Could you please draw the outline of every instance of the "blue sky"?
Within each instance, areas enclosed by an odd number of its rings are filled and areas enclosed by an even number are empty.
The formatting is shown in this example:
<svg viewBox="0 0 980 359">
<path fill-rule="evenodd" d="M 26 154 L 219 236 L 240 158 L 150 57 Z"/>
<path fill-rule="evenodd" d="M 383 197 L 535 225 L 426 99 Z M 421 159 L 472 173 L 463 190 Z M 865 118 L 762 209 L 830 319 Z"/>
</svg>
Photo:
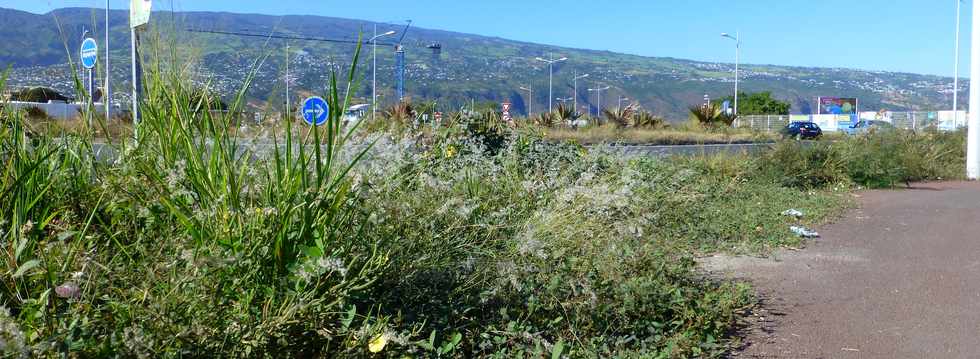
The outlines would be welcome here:
<svg viewBox="0 0 980 359">
<path fill-rule="evenodd" d="M 382 21 L 413 19 L 418 26 L 571 47 L 605 50 L 650 56 L 662 56 L 709 61 L 734 61 L 733 43 L 718 36 L 722 32 L 741 32 L 743 39 L 743 63 L 853 68 L 946 75 L 953 75 L 953 62 L 956 0 L 632 0 L 590 2 L 563 0 L 546 1 L 534 0 L 427 0 L 413 1 L 371 0 L 349 1 L 325 0 L 316 1 L 284 0 L 155 0 L 154 9 L 227 11 L 272 14 L 309 14 Z M 105 0 L 4 0 L 2 6 L 40 13 L 67 6 L 105 7 Z M 961 76 L 968 75 L 970 1 L 964 1 Z M 128 0 L 109 0 L 113 8 L 128 8 Z"/>
</svg>

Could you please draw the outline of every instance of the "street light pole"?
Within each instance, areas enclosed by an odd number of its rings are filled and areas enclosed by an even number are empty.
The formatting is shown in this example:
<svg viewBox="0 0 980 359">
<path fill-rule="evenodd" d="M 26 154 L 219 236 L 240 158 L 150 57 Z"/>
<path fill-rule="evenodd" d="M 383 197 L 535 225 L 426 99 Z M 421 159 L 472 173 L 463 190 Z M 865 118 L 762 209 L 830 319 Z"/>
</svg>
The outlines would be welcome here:
<svg viewBox="0 0 980 359">
<path fill-rule="evenodd" d="M 610 89 L 609 85 L 604 87 L 598 84 L 597 83 L 597 88 L 593 89 L 588 89 L 590 93 L 591 92 L 596 92 L 597 94 L 597 112 L 596 116 L 597 120 L 601 115 L 602 108 L 601 103 L 601 92 Z"/>
<path fill-rule="evenodd" d="M 971 77 L 968 134 L 967 165 L 967 177 L 971 180 L 977 180 L 980 176 L 980 86 L 976 80 L 980 78 L 980 25 L 980 8 L 979 4 L 974 4 L 973 8 L 972 23 L 971 56 Z"/>
<path fill-rule="evenodd" d="M 573 93 L 574 102 L 573 107 L 574 105 L 573 111 L 574 113 L 578 113 L 577 100 L 578 93 L 577 88 L 577 82 L 579 79 L 583 79 L 589 77 L 589 74 L 579 75 L 578 75 L 576 70 L 573 82 L 574 84 L 574 95 Z"/>
<path fill-rule="evenodd" d="M 739 86 L 739 71 L 740 49 L 740 32 L 737 31 L 734 37 L 727 33 L 723 33 L 721 36 L 734 40 L 736 43 L 735 75 L 735 85 L 734 108 L 734 114 L 737 119 L 738 113 L 738 108 Z"/>
<path fill-rule="evenodd" d="M 956 0 L 957 4 L 956 9 L 956 20 L 955 43 L 954 75 L 953 112 L 954 116 L 953 127 L 955 130 L 958 126 L 959 117 L 958 116 L 958 90 L 960 51 L 961 12 L 962 0 Z"/>
<path fill-rule="evenodd" d="M 374 36 L 368 41 L 373 44 L 373 54 L 372 85 L 372 120 L 376 120 L 377 106 L 377 94 L 376 90 L 377 86 L 377 39 L 381 37 L 388 36 L 395 34 L 395 31 L 390 31 L 380 35 L 377 34 L 377 24 L 374 25 Z"/>
<path fill-rule="evenodd" d="M 521 86 L 520 89 L 528 92 L 528 102 L 527 107 L 528 113 L 528 117 L 531 117 L 532 113 L 532 112 L 531 108 L 533 99 L 531 86 L 529 85 L 530 86 L 526 87 Z"/>
<path fill-rule="evenodd" d="M 553 67 L 555 63 L 566 61 L 568 57 L 563 57 L 559 59 L 554 59 L 553 55 L 549 55 L 549 59 L 544 59 L 539 57 L 535 59 L 538 61 L 544 62 L 549 64 L 549 112 L 553 111 L 553 99 L 553 74 L 554 72 Z"/>
<path fill-rule="evenodd" d="M 618 105 L 617 109 L 618 111 L 622 111 L 622 103 L 624 100 L 629 101 L 629 98 L 623 97 L 619 97 Z"/>
</svg>

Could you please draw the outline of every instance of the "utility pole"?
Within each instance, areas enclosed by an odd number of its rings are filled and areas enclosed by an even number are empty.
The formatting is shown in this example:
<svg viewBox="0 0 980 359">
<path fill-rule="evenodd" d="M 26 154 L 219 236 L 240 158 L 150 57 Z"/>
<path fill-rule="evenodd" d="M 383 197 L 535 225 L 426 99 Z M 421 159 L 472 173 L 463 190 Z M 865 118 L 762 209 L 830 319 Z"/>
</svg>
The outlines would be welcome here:
<svg viewBox="0 0 980 359">
<path fill-rule="evenodd" d="M 563 62 L 567 60 L 567 57 L 563 57 L 559 59 L 554 59 L 552 54 L 549 54 L 549 59 L 544 59 L 539 57 L 534 60 L 542 62 L 548 63 L 549 67 L 549 112 L 553 111 L 553 77 L 554 71 L 553 67 L 555 63 Z"/>
<path fill-rule="evenodd" d="M 971 77 L 968 134 L 967 165 L 967 177 L 971 180 L 978 180 L 980 177 L 980 81 L 976 81 L 980 78 L 980 8 L 979 4 L 974 4 L 973 8 L 972 23 L 971 56 Z"/>
<path fill-rule="evenodd" d="M 579 79 L 583 79 L 589 77 L 589 74 L 579 75 L 578 75 L 576 70 L 575 75 L 573 80 L 574 86 L 574 93 L 573 97 L 574 99 L 574 104 L 573 113 L 578 113 L 577 99 L 578 93 L 577 86 L 577 82 Z"/>
<path fill-rule="evenodd" d="M 521 86 L 520 89 L 528 92 L 528 102 L 527 107 L 528 113 L 528 117 L 531 117 L 532 113 L 531 106 L 532 108 L 533 94 L 530 84 L 528 85 L 530 86 L 526 87 Z"/>
</svg>

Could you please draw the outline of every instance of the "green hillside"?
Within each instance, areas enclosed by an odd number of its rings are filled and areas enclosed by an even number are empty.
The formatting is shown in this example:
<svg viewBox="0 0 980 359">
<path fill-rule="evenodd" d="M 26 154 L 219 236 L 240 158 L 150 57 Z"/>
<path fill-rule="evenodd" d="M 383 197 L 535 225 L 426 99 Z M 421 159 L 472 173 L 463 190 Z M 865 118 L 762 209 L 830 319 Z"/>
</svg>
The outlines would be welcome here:
<svg viewBox="0 0 980 359">
<path fill-rule="evenodd" d="M 531 107 L 535 112 L 548 107 L 547 66 L 532 59 L 552 53 L 571 58 L 568 62 L 556 66 L 555 97 L 573 97 L 573 73 L 590 73 L 591 77 L 579 83 L 577 95 L 580 106 L 595 111 L 597 98 L 586 89 L 599 83 L 613 87 L 603 95 L 603 107 L 615 107 L 619 97 L 627 97 L 653 112 L 674 120 L 685 118 L 687 106 L 701 102 L 705 93 L 715 99 L 732 93 L 734 66 L 669 58 L 654 58 L 600 51 L 565 48 L 413 27 L 404 41 L 408 60 L 405 88 L 413 101 L 434 100 L 447 109 L 475 101 L 511 101 L 518 112 L 528 111 L 527 94 L 518 88 L 530 84 L 535 92 Z M 278 16 L 198 12 L 166 13 L 154 13 L 153 36 L 177 42 L 182 58 L 196 65 L 197 81 L 208 84 L 221 93 L 231 93 L 238 88 L 255 59 L 269 56 L 260 69 L 251 97 L 254 104 L 283 102 L 285 41 L 187 32 L 189 28 L 225 31 L 245 31 L 325 38 L 355 40 L 359 32 L 372 32 L 374 23 L 356 20 L 310 16 Z M 936 76 L 843 69 L 789 67 L 770 65 L 746 65 L 742 67 L 742 91 L 772 91 L 775 97 L 793 103 L 793 113 L 808 112 L 818 96 L 859 97 L 862 110 L 946 109 L 951 101 L 951 78 Z M 102 9 L 69 8 L 41 15 L 0 8 L 0 32 L 8 41 L 0 43 L 0 66 L 12 66 L 11 87 L 43 84 L 70 91 L 66 46 L 74 54 L 84 28 L 95 28 L 100 35 L 104 20 Z M 292 40 L 290 66 L 297 94 L 320 92 L 326 87 L 330 72 L 348 65 L 354 45 Z M 115 83 L 125 85 L 128 68 L 129 37 L 126 11 L 114 11 L 111 15 Z M 379 46 L 379 89 L 383 103 L 393 102 L 394 55 L 391 46 Z M 370 99 L 370 51 L 366 51 L 357 96 Z M 435 43 L 442 44 L 442 54 L 436 56 L 425 46 Z M 379 31 L 401 30 L 399 25 L 380 24 Z M 126 102 L 125 93 L 114 98 Z M 419 24 L 436 28 L 440 24 Z"/>
</svg>

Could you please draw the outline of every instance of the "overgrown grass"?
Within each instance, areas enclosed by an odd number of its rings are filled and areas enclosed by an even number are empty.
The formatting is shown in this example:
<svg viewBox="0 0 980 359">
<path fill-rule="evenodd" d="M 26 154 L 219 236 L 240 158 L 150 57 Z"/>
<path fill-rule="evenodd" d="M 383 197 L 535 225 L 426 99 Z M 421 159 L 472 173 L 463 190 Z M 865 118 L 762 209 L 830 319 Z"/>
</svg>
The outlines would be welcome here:
<svg viewBox="0 0 980 359">
<path fill-rule="evenodd" d="M 777 135 L 761 133 L 747 130 L 709 130 L 684 127 L 659 129 L 630 128 L 624 129 L 618 128 L 614 125 L 604 125 L 578 129 L 560 128 L 542 129 L 548 139 L 556 141 L 573 141 L 583 144 L 607 144 L 611 143 L 624 144 L 653 145 L 690 145 L 713 144 L 728 144 L 770 142 L 777 139 Z"/>
<path fill-rule="evenodd" d="M 3 112 L 0 119 L 0 305 L 0 352 L 11 357 L 209 356 L 228 357 L 718 357 L 727 350 L 727 333 L 741 311 L 753 302 L 747 285 L 703 278 L 693 259 L 715 252 L 764 253 L 775 248 L 801 245 L 779 213 L 791 207 L 805 211 L 808 224 L 829 220 L 846 205 L 852 184 L 898 184 L 880 178 L 921 179 L 955 174 L 962 134 L 896 134 L 892 137 L 862 137 L 829 147 L 782 144 L 762 158 L 732 155 L 661 159 L 624 159 L 590 152 L 579 145 L 549 141 L 530 128 L 510 129 L 494 111 L 460 113 L 445 126 L 357 136 L 339 122 L 356 69 L 326 94 L 334 110 L 326 127 L 296 133 L 289 121 L 269 153 L 258 153 L 227 129 L 233 118 L 189 109 L 202 107 L 180 71 L 151 66 L 138 141 L 124 137 L 115 160 L 101 161 L 92 156 L 92 132 L 57 138 L 26 132 L 22 113 Z M 824 166 L 797 167 L 783 161 L 813 161 Z M 241 107 L 245 88 L 230 106 Z"/>
<path fill-rule="evenodd" d="M 759 170 L 774 179 L 782 185 L 804 189 L 819 188 L 852 184 L 872 188 L 886 188 L 923 180 L 963 179 L 965 174 L 966 131 L 946 132 L 927 130 L 919 133 L 902 130 L 892 130 L 846 138 L 835 142 L 807 143 L 788 141 L 780 143 L 759 162 Z"/>
</svg>

